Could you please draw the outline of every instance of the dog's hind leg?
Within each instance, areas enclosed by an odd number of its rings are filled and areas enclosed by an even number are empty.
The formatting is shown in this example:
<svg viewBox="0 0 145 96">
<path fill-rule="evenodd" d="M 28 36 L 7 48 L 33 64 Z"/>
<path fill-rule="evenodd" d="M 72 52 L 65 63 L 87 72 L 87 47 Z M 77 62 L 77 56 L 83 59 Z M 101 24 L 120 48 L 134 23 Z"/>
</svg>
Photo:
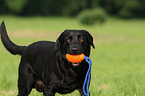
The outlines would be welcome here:
<svg viewBox="0 0 145 96">
<path fill-rule="evenodd" d="M 30 66 L 29 67 L 29 63 L 25 60 L 24 59 L 23 57 L 22 59 L 19 67 L 19 71 L 18 84 L 18 96 L 28 96 L 32 89 L 34 85 L 34 82 L 33 73 Z"/>
</svg>

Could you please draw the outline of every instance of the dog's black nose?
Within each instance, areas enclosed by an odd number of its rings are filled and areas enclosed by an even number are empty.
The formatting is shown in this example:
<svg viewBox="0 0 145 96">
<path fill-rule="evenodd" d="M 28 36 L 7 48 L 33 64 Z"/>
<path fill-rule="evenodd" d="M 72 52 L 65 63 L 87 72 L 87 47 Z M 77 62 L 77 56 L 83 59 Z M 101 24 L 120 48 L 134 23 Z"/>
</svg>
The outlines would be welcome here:
<svg viewBox="0 0 145 96">
<path fill-rule="evenodd" d="M 79 48 L 71 48 L 72 55 L 73 54 L 77 54 L 79 52 Z"/>
</svg>

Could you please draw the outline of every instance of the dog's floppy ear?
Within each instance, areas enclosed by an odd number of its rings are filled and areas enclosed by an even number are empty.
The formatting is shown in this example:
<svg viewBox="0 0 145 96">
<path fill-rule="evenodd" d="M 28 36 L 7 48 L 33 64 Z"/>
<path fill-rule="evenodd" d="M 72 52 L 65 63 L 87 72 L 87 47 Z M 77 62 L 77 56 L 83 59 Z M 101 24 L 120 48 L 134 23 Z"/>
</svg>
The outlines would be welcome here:
<svg viewBox="0 0 145 96">
<path fill-rule="evenodd" d="M 61 34 L 58 38 L 57 37 L 55 48 L 56 50 L 60 50 L 61 44 L 63 40 L 64 36 L 63 37 L 64 32 L 62 33 Z"/>
<path fill-rule="evenodd" d="M 86 31 L 87 33 L 87 37 L 90 44 L 94 49 L 95 47 L 95 46 L 93 42 L 93 38 L 91 34 L 87 31 Z"/>
</svg>

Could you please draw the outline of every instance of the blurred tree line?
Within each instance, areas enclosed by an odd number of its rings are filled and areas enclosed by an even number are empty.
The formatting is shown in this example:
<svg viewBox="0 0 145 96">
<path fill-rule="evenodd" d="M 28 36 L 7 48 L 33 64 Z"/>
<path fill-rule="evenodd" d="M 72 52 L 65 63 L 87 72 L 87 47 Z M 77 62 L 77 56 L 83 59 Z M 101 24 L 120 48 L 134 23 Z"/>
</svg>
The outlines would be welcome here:
<svg viewBox="0 0 145 96">
<path fill-rule="evenodd" d="M 8 14 L 25 15 L 51 15 L 68 16 L 74 16 L 78 14 L 81 11 L 85 9 L 92 9 L 98 7 L 100 7 L 104 9 L 108 14 L 115 15 L 121 17 L 127 18 L 138 17 L 145 17 L 145 0 L 0 0 L 0 14 Z"/>
</svg>

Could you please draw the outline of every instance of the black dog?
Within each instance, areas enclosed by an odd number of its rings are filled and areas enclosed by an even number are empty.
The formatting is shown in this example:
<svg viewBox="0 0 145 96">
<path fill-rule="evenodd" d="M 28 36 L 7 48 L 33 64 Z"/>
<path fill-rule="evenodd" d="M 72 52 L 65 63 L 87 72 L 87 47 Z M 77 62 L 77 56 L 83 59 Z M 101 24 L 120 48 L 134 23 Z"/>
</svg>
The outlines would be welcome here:
<svg viewBox="0 0 145 96">
<path fill-rule="evenodd" d="M 56 42 L 44 41 L 42 41 L 36 42 L 28 46 L 19 46 L 13 43 L 9 38 L 7 34 L 4 22 L 3 21 L 0 28 L 1 34 L 1 38 L 3 43 L 5 47 L 10 53 L 22 55 L 19 67 L 18 86 L 18 96 L 28 96 L 32 89 L 32 88 L 36 88 L 37 91 L 42 92 L 43 92 L 44 96 L 55 96 L 56 91 L 57 92 L 61 94 L 64 94 L 72 92 L 77 89 L 80 92 L 81 96 L 85 96 L 82 89 L 83 89 L 83 84 L 88 67 L 88 63 L 84 60 L 80 63 L 78 64 L 74 64 L 70 62 L 65 58 L 66 54 L 71 54 L 73 55 L 82 54 L 82 53 L 89 57 L 90 53 L 90 49 L 91 45 L 94 49 L 93 38 L 87 31 L 83 30 L 65 30 L 59 37 Z"/>
</svg>

